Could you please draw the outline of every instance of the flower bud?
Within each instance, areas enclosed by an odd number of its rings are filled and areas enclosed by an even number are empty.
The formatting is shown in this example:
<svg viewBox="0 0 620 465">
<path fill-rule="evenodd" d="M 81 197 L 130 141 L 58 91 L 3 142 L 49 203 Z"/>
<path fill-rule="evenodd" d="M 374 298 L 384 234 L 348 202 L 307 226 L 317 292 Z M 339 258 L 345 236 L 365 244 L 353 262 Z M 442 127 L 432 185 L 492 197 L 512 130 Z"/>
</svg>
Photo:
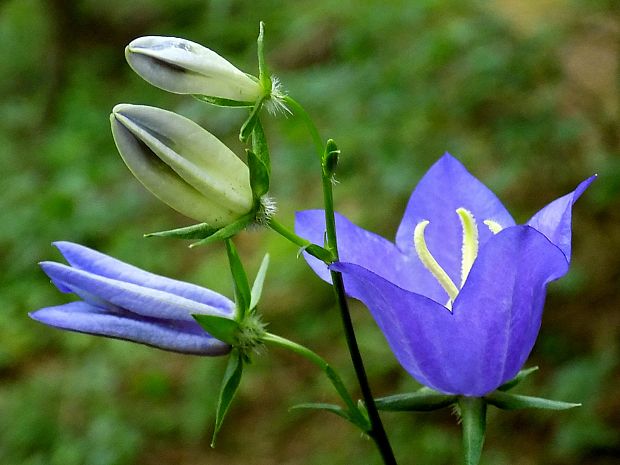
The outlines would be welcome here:
<svg viewBox="0 0 620 465">
<path fill-rule="evenodd" d="M 223 227 L 235 221 L 253 209 L 253 199 L 247 166 L 227 147 L 215 137 L 191 120 L 172 112 L 149 106 L 122 104 L 114 107 L 111 117 L 112 132 L 119 153 L 130 170 L 139 181 L 158 198 L 182 214 L 215 227 Z"/>
<path fill-rule="evenodd" d="M 150 84 L 173 93 L 202 95 L 251 104 L 259 99 L 263 91 L 258 80 L 246 74 L 216 53 L 201 45 L 188 40 L 171 37 L 147 36 L 135 39 L 125 48 L 126 59 L 133 70 Z"/>
</svg>

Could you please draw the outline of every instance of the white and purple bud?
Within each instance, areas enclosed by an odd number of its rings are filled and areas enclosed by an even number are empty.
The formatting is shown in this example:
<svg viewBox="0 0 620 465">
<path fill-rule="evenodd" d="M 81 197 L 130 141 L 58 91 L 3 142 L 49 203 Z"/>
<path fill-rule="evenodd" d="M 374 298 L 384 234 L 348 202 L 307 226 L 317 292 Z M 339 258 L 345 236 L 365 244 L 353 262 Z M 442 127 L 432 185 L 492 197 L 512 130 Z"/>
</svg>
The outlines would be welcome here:
<svg viewBox="0 0 620 465">
<path fill-rule="evenodd" d="M 41 262 L 41 267 L 60 291 L 77 295 L 83 300 L 46 308 L 30 313 L 30 317 L 44 324 L 61 329 L 136 342 L 170 351 L 190 354 L 211 356 L 227 354 L 231 348 L 228 344 L 215 338 L 203 330 L 192 315 L 211 315 L 223 318 L 234 318 L 235 304 L 224 296 L 205 288 L 150 273 L 78 244 L 67 242 L 54 243 L 70 265 L 52 262 Z"/>
<path fill-rule="evenodd" d="M 180 213 L 214 227 L 223 227 L 236 221 L 250 213 L 254 207 L 248 167 L 225 145 L 214 136 L 192 121 L 175 113 L 150 106 L 122 104 L 114 107 L 111 118 L 112 133 L 119 153 L 130 170 L 139 181 L 158 198 Z"/>
<path fill-rule="evenodd" d="M 145 80 L 154 86 L 173 93 L 200 95 L 237 102 L 243 102 L 250 106 L 260 99 L 264 92 L 259 80 L 243 72 L 215 52 L 197 43 L 181 38 L 154 36 L 147 36 L 135 39 L 125 49 L 126 59 L 133 70 Z"/>
</svg>

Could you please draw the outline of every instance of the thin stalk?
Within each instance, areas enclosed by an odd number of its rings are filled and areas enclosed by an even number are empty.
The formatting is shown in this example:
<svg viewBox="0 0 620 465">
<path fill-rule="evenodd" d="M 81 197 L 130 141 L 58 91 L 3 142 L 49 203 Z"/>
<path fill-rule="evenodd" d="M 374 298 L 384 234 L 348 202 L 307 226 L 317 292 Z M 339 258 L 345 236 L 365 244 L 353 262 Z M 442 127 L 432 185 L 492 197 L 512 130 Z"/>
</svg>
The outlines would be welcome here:
<svg viewBox="0 0 620 465">
<path fill-rule="evenodd" d="M 331 270 L 333 287 L 340 313 L 347 344 L 352 362 L 366 407 L 371 425 L 371 429 L 368 434 L 374 441 L 386 465 L 396 465 L 397 463 L 377 409 L 374 400 L 355 334 L 349 310 L 341 274 Z M 304 108 L 291 97 L 285 96 L 285 103 L 291 107 L 293 112 L 303 120 L 309 131 L 314 143 L 317 154 L 321 163 L 322 183 L 325 211 L 326 233 L 326 249 L 333 254 L 333 260 L 337 261 L 339 257 L 338 251 L 331 175 L 326 172 L 323 165 L 324 144 L 316 127 Z"/>
<path fill-rule="evenodd" d="M 348 408 L 350 413 L 360 417 L 364 417 L 350 395 L 342 380 L 326 361 L 316 353 L 306 347 L 275 334 L 267 333 L 262 339 L 263 342 L 282 348 L 290 350 L 299 355 L 305 358 L 317 366 L 326 373 L 328 378 Z"/>
<path fill-rule="evenodd" d="M 273 217 L 269 219 L 268 224 L 271 229 L 301 248 L 320 260 L 324 261 L 326 263 L 331 263 L 334 259 L 333 255 L 327 250 L 299 236 L 278 221 Z"/>
</svg>

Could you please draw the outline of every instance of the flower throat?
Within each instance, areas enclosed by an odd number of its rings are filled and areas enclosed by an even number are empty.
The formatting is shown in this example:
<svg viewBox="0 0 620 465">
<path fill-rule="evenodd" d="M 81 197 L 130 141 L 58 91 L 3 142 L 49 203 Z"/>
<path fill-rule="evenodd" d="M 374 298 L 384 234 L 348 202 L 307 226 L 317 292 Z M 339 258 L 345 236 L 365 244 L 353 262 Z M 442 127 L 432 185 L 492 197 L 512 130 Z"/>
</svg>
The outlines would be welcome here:
<svg viewBox="0 0 620 465">
<path fill-rule="evenodd" d="M 456 213 L 459 217 L 461 223 L 462 229 L 461 270 L 461 281 L 458 287 L 432 255 L 427 246 L 424 234 L 426 227 L 431 223 L 427 220 L 420 221 L 416 226 L 414 232 L 414 244 L 416 252 L 420 260 L 425 267 L 434 277 L 446 292 L 449 297 L 446 307 L 450 310 L 460 290 L 463 286 L 478 254 L 479 243 L 478 236 L 478 227 L 475 219 L 472 213 L 463 207 L 456 209 Z M 490 229 L 493 234 L 497 234 L 502 230 L 502 226 L 498 223 L 492 220 L 487 219 L 482 222 Z"/>
</svg>

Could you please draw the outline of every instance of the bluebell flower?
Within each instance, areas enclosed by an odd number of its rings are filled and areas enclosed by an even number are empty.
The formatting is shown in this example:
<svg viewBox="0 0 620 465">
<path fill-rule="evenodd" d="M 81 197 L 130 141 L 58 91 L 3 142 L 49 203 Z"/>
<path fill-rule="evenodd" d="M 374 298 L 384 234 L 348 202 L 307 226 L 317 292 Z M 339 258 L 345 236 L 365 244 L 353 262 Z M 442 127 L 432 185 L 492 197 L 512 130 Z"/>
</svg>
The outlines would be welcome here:
<svg viewBox="0 0 620 465">
<path fill-rule="evenodd" d="M 83 300 L 46 308 L 30 313 L 30 317 L 47 325 L 67 330 L 131 341 L 175 352 L 200 355 L 222 355 L 230 352 L 230 346 L 206 333 L 194 319 L 191 314 L 214 315 L 234 319 L 235 304 L 227 298 L 213 291 L 191 284 L 171 279 L 150 273 L 78 244 L 67 242 L 55 242 L 56 246 L 70 265 L 53 262 L 41 262 L 41 267 L 61 292 L 75 294 Z"/>
<path fill-rule="evenodd" d="M 595 178 L 586 179 L 572 192 L 550 203 L 532 217 L 526 224 L 518 225 L 494 194 L 466 170 L 460 162 L 447 153 L 429 169 L 412 194 L 393 243 L 355 225 L 339 214 L 336 219 L 340 261 L 331 265 L 331 269 L 342 273 L 347 293 L 368 307 L 396 357 L 405 370 L 423 385 L 447 394 L 481 396 L 491 392 L 518 373 L 532 350 L 540 328 L 547 284 L 568 272 L 571 255 L 571 213 L 573 204 Z M 296 219 L 296 232 L 312 242 L 322 244 L 325 227 L 323 210 L 298 212 Z M 309 256 L 305 257 L 321 279 L 330 280 L 328 266 Z"/>
</svg>

